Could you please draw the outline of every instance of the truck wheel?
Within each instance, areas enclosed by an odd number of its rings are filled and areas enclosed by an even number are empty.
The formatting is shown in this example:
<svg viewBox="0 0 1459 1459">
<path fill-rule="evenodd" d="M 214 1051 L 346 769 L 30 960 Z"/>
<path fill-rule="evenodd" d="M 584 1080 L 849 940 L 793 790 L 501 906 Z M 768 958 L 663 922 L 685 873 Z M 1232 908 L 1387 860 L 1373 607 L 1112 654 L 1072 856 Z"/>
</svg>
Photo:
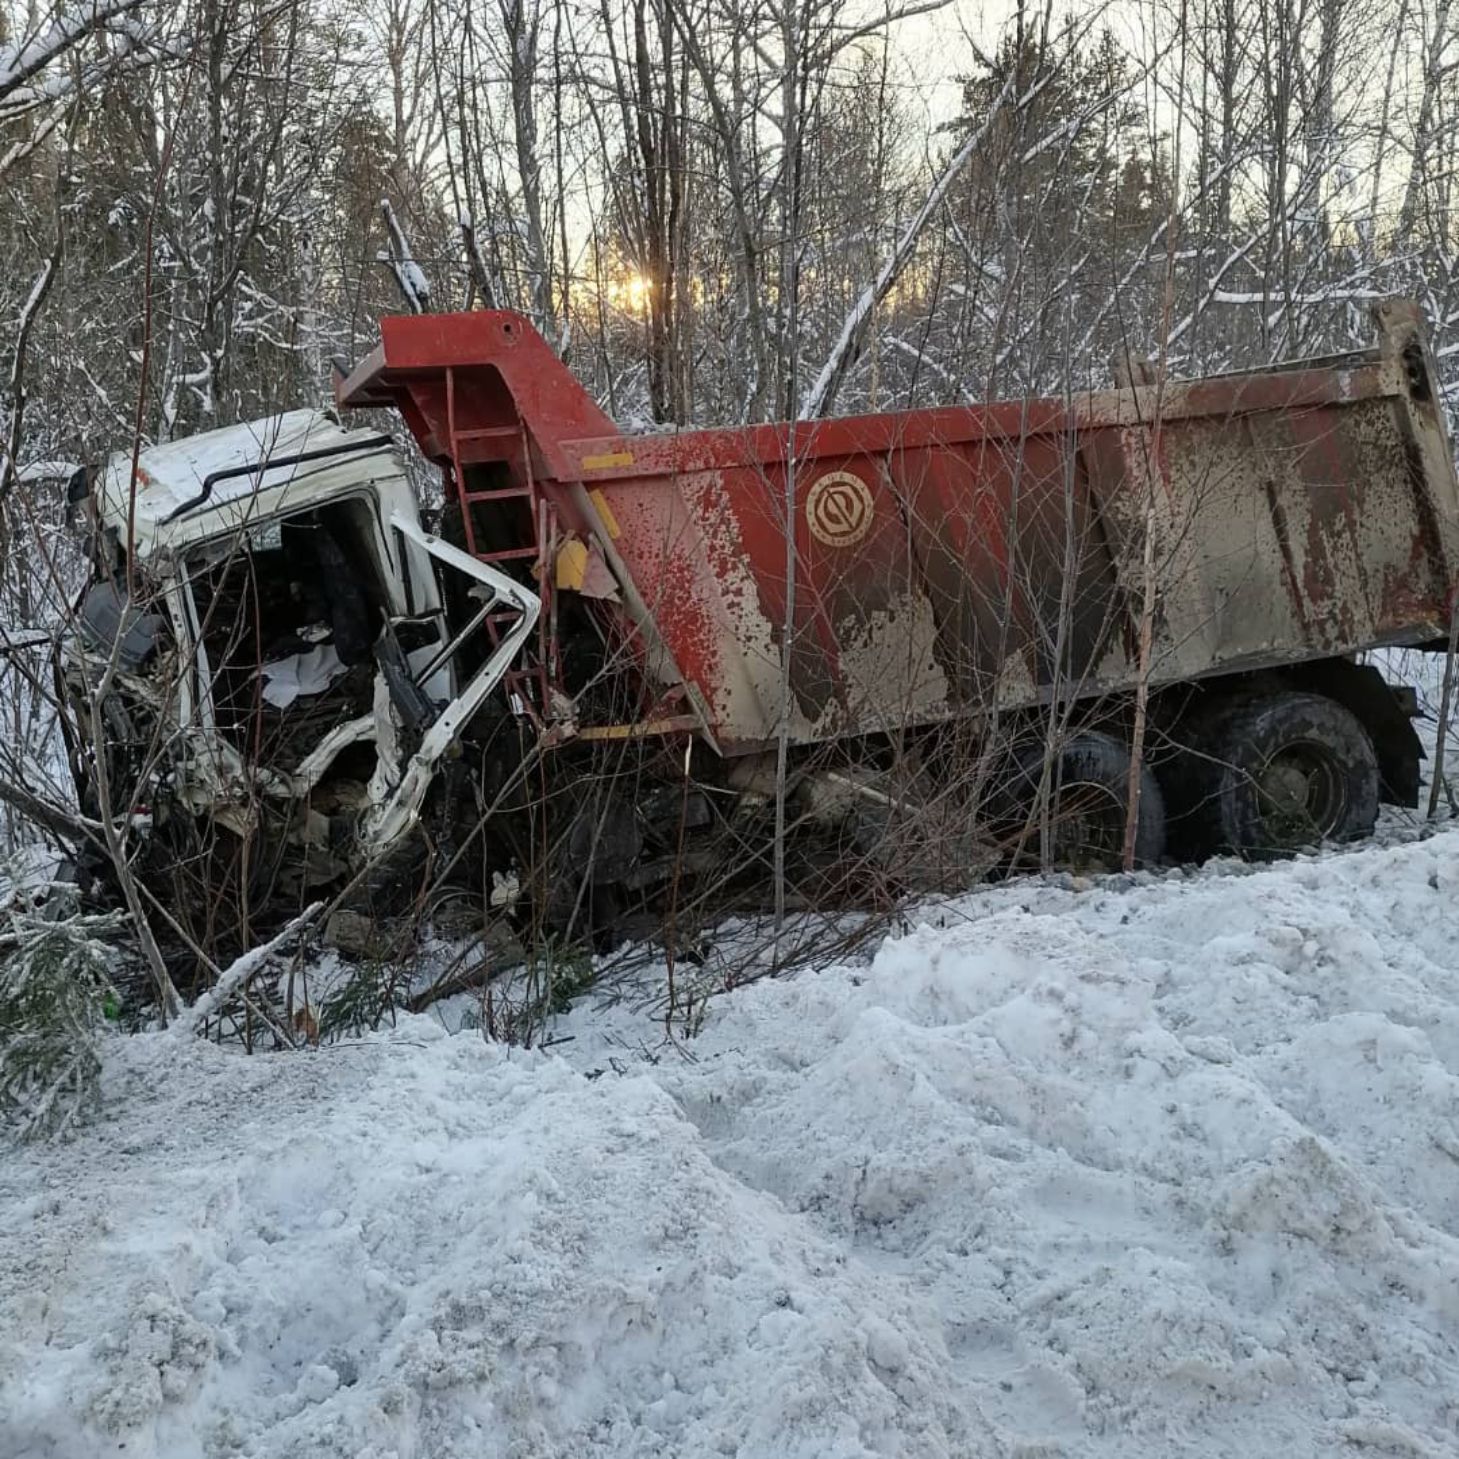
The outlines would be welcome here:
<svg viewBox="0 0 1459 1459">
<path fill-rule="evenodd" d="M 1130 752 L 1120 741 L 1101 733 L 1086 730 L 1067 740 L 1051 768 L 1048 861 L 1056 869 L 1114 871 L 1122 867 L 1131 770 Z M 1042 746 L 1033 746 L 1016 756 L 1010 787 L 1016 805 L 1019 824 L 1016 834 L 1027 832 L 1021 852 L 1014 854 L 1017 865 L 1041 863 L 1042 819 L 1036 803 L 1046 755 Z M 1135 841 L 1135 865 L 1148 866 L 1160 862 L 1165 846 L 1165 810 L 1159 785 L 1148 764 L 1142 766 L 1139 821 Z"/>
<path fill-rule="evenodd" d="M 1327 840 L 1348 841 L 1370 835 L 1376 822 L 1379 800 L 1379 771 L 1374 747 L 1365 729 L 1349 709 L 1319 694 L 1281 691 L 1238 702 L 1215 716 L 1200 740 L 1201 758 L 1191 769 L 1197 820 L 1203 824 L 1206 842 L 1253 859 L 1280 857 Z"/>
</svg>

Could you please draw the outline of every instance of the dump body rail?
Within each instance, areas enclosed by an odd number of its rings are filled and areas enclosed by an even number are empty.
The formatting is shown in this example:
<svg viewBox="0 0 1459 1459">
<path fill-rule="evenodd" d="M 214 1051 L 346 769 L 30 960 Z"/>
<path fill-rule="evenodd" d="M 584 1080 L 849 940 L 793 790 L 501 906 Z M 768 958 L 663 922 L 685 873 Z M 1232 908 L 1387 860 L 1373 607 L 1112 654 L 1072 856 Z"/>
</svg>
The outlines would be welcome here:
<svg viewBox="0 0 1459 1459">
<path fill-rule="evenodd" d="M 1091 393 L 1071 400 L 1026 400 L 723 430 L 623 436 L 523 318 L 499 311 L 383 320 L 381 348 L 338 388 L 344 406 L 397 405 L 427 455 L 448 470 L 478 556 L 524 548 L 548 590 L 585 591 L 585 583 L 557 565 L 566 543 L 599 552 L 617 591 L 595 594 L 593 609 L 635 651 L 644 683 L 640 717 L 679 694 L 723 753 L 753 752 L 773 740 L 780 724 L 781 644 L 790 622 L 791 736 L 798 744 L 1132 688 L 1138 674 L 1138 615 L 1153 571 L 1156 607 L 1149 673 L 1155 685 L 1443 637 L 1448 630 L 1459 528 L 1459 490 L 1418 309 L 1391 300 L 1376 311 L 1380 341 L 1371 351 L 1248 373 Z M 786 473 L 794 470 L 796 593 L 786 604 Z"/>
</svg>

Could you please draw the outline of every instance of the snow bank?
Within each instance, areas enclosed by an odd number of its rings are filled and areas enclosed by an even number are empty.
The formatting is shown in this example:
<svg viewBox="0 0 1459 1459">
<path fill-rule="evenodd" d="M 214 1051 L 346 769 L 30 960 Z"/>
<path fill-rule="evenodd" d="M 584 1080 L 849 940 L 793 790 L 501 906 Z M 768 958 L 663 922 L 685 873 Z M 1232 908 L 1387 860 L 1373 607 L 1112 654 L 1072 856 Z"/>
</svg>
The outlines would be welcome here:
<svg viewBox="0 0 1459 1459">
<path fill-rule="evenodd" d="M 507 1053 L 416 1019 L 397 1036 L 304 1058 L 249 1061 L 206 1048 L 139 1038 L 120 1048 L 112 1070 L 117 1123 L 72 1147 L 7 1160 L 3 1189 L 0 1452 L 8 1456 L 253 1454 L 369 1456 L 763 1454 L 977 1453 L 987 1429 L 948 1397 L 935 1313 L 901 1284 L 848 1260 L 838 1243 L 715 1166 L 693 1127 L 649 1078 L 590 1081 L 553 1057 Z"/>
<path fill-rule="evenodd" d="M 1459 886 L 1459 835 L 1449 834 L 1254 872 L 1231 866 L 1075 889 L 1028 882 L 961 899 L 856 965 L 746 987 L 712 1004 L 703 1033 L 683 1050 L 653 1046 L 653 1025 L 627 1008 L 574 1010 L 554 1054 L 507 1052 L 416 1018 L 392 1035 L 307 1055 L 250 1059 L 166 1039 L 119 1040 L 109 1067 L 112 1121 L 62 1149 L 6 1151 L 0 1166 L 0 1455 L 482 1456 L 1298 1455 L 1459 1454 L 1459 958 L 1449 926 Z"/>
<path fill-rule="evenodd" d="M 878 1274 L 892 1275 L 936 1307 L 957 1402 L 988 1417 L 1015 1453 L 1336 1453 L 1355 1441 L 1378 1453 L 1459 1454 L 1459 958 L 1447 919 L 1459 889 L 1459 840 L 1449 834 L 1412 847 L 1323 858 L 1259 873 L 1167 878 L 1121 892 L 1010 888 L 962 903 L 948 927 L 921 927 L 883 947 L 866 971 L 838 971 L 745 990 L 694 1045 L 695 1062 L 661 1076 L 729 1173 L 801 1214 Z"/>
</svg>

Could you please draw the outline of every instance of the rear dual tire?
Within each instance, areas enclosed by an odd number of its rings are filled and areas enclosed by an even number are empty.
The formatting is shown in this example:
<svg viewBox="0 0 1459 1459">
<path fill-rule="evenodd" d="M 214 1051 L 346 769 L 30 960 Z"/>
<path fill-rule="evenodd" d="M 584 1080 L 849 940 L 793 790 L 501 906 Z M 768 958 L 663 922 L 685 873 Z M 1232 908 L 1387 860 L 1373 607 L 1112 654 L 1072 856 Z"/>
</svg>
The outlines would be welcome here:
<svg viewBox="0 0 1459 1459">
<path fill-rule="evenodd" d="M 1179 813 L 1174 829 L 1183 854 L 1197 857 L 1225 851 L 1253 860 L 1275 859 L 1326 842 L 1348 842 L 1371 835 L 1378 816 L 1380 781 L 1376 752 L 1365 728 L 1347 708 L 1324 696 L 1295 691 L 1280 691 L 1212 706 L 1189 727 L 1188 746 L 1172 770 L 1172 797 Z"/>
<path fill-rule="evenodd" d="M 1196 859 L 1220 852 L 1269 861 L 1326 843 L 1359 841 L 1374 832 L 1380 801 L 1380 769 L 1371 736 L 1350 709 L 1322 695 L 1286 690 L 1214 703 L 1186 726 L 1187 749 L 1161 770 L 1170 802 L 1170 834 L 1178 859 Z M 1129 748 L 1111 736 L 1087 731 L 1069 738 L 1049 767 L 1047 818 L 1039 808 L 1046 756 L 1040 745 L 1015 756 L 1009 790 L 1020 825 L 1012 863 L 1021 869 L 1040 865 L 1069 870 L 1113 870 L 1122 865 L 1131 768 Z M 1148 764 L 1142 766 L 1139 820 L 1133 842 L 1136 866 L 1157 865 L 1167 848 L 1167 799 Z"/>
</svg>

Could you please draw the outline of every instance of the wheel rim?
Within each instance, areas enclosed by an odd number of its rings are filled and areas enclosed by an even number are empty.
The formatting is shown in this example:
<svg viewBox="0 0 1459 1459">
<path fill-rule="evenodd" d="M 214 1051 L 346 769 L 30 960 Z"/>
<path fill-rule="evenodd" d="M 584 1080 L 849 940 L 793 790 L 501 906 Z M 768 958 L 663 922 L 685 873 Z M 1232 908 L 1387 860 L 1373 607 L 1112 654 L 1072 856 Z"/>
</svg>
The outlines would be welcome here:
<svg viewBox="0 0 1459 1459">
<path fill-rule="evenodd" d="M 1255 780 L 1263 839 L 1274 847 L 1294 847 L 1324 839 L 1336 832 L 1346 816 L 1348 798 L 1344 779 L 1332 756 L 1321 745 L 1311 742 L 1296 742 L 1283 746 L 1268 758 Z"/>
</svg>

